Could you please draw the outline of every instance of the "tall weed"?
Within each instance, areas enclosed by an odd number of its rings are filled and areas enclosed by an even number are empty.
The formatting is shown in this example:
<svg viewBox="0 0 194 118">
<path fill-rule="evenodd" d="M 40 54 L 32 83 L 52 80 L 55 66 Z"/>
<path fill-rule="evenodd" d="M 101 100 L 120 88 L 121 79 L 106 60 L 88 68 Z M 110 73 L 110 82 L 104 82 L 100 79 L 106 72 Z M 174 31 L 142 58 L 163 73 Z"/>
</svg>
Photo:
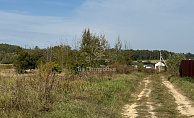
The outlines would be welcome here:
<svg viewBox="0 0 194 118">
<path fill-rule="evenodd" d="M 46 71 L 41 70 L 37 74 L 26 76 L 28 75 L 20 75 L 9 78 L 4 77 L 0 79 L 0 95 L 1 93 L 0 102 L 0 117 L 42 117 L 40 118 L 67 117 L 89 118 L 93 117 L 96 118 L 121 117 L 120 113 L 122 109 L 123 104 L 127 102 L 132 92 L 136 90 L 135 88 L 141 80 L 140 78 L 145 76 L 141 73 L 125 75 L 115 78 L 107 75 L 99 78 L 98 76 L 92 75 L 80 75 L 83 77 L 77 76 L 68 76 L 57 74 L 55 74 L 48 70 Z"/>
</svg>

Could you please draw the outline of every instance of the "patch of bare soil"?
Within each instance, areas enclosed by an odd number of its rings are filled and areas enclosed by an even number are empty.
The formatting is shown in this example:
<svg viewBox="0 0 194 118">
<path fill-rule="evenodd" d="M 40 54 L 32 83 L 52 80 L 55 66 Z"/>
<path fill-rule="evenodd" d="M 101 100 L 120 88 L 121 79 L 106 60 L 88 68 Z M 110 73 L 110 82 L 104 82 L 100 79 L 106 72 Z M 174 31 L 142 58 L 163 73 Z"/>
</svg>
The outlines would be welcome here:
<svg viewBox="0 0 194 118">
<path fill-rule="evenodd" d="M 144 88 L 137 97 L 137 101 L 134 103 L 130 105 L 129 104 L 125 105 L 123 109 L 125 111 L 121 114 L 125 117 L 128 118 L 133 118 L 138 117 L 138 114 L 144 115 L 146 117 L 152 118 L 156 118 L 155 114 L 156 113 L 152 112 L 154 110 L 153 103 L 147 99 L 149 99 L 149 96 L 151 92 L 150 85 L 149 87 L 150 82 L 149 78 L 145 78 L 143 82 L 144 84 Z"/>
<path fill-rule="evenodd" d="M 181 114 L 186 116 L 194 118 L 194 106 L 192 106 L 192 102 L 185 96 L 178 92 L 174 87 L 169 81 L 164 80 L 164 77 L 161 77 L 163 81 L 162 83 L 166 86 L 174 97 L 176 101 L 175 101 L 178 106 L 177 107 L 177 108 Z"/>
<path fill-rule="evenodd" d="M 135 109 L 138 105 L 135 103 L 131 105 L 128 104 L 124 106 L 124 113 L 123 111 L 122 115 L 127 118 L 129 117 L 130 118 L 134 118 L 138 116 L 138 114 L 136 113 L 138 113 L 136 109 Z"/>
</svg>

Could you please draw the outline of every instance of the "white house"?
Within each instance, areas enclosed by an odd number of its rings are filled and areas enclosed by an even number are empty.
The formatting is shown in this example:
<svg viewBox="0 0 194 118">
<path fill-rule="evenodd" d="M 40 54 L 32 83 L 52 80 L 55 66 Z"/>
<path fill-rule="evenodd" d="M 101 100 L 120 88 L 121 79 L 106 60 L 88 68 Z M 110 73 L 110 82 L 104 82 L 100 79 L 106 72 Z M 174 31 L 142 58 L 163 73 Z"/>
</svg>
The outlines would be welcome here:
<svg viewBox="0 0 194 118">
<path fill-rule="evenodd" d="M 159 69 L 159 71 L 163 69 L 162 68 L 166 65 L 160 61 L 161 62 L 156 63 L 155 65 L 155 69 Z"/>
</svg>

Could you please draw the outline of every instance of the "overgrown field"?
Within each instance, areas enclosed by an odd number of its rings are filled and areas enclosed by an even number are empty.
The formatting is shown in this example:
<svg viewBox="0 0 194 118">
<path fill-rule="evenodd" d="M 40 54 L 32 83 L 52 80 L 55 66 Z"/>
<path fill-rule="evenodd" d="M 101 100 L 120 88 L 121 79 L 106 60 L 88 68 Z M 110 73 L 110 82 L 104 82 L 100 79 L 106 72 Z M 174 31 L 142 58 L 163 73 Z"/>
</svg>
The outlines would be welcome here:
<svg viewBox="0 0 194 118">
<path fill-rule="evenodd" d="M 46 118 L 53 117 L 81 118 L 106 118 L 110 117 L 112 118 L 116 117 L 117 118 L 122 117 L 121 114 L 123 105 L 128 101 L 130 96 L 132 92 L 136 91 L 136 87 L 145 75 L 141 73 L 135 73 L 128 75 L 111 76 L 109 75 L 102 76 L 96 75 L 91 75 L 70 76 L 59 74 L 61 75 L 50 73 L 38 72 L 40 73 L 33 74 L 5 76 L 0 76 L 0 118 L 13 117 L 37 117 Z"/>
</svg>

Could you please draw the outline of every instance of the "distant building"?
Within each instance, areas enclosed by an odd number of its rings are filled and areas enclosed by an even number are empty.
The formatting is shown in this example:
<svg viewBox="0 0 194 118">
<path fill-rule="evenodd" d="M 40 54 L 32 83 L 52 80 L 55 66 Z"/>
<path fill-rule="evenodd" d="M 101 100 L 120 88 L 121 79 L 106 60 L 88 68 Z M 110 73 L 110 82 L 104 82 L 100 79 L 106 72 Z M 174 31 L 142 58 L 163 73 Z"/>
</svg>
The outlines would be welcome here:
<svg viewBox="0 0 194 118">
<path fill-rule="evenodd" d="M 135 68 L 137 68 L 139 66 L 137 65 L 131 65 Z"/>
<path fill-rule="evenodd" d="M 155 69 L 157 69 L 161 68 L 161 71 L 165 66 L 165 64 L 161 62 L 159 62 L 155 64 Z"/>
<path fill-rule="evenodd" d="M 143 66 L 145 67 L 143 68 L 149 69 L 154 68 L 154 64 L 148 64 Z"/>
<path fill-rule="evenodd" d="M 166 65 L 165 61 L 162 56 L 161 51 L 160 53 L 160 61 L 159 62 L 155 64 L 155 69 L 158 69 L 159 71 L 159 72 L 165 69 L 165 65 L 167 68 L 167 63 Z"/>
</svg>

